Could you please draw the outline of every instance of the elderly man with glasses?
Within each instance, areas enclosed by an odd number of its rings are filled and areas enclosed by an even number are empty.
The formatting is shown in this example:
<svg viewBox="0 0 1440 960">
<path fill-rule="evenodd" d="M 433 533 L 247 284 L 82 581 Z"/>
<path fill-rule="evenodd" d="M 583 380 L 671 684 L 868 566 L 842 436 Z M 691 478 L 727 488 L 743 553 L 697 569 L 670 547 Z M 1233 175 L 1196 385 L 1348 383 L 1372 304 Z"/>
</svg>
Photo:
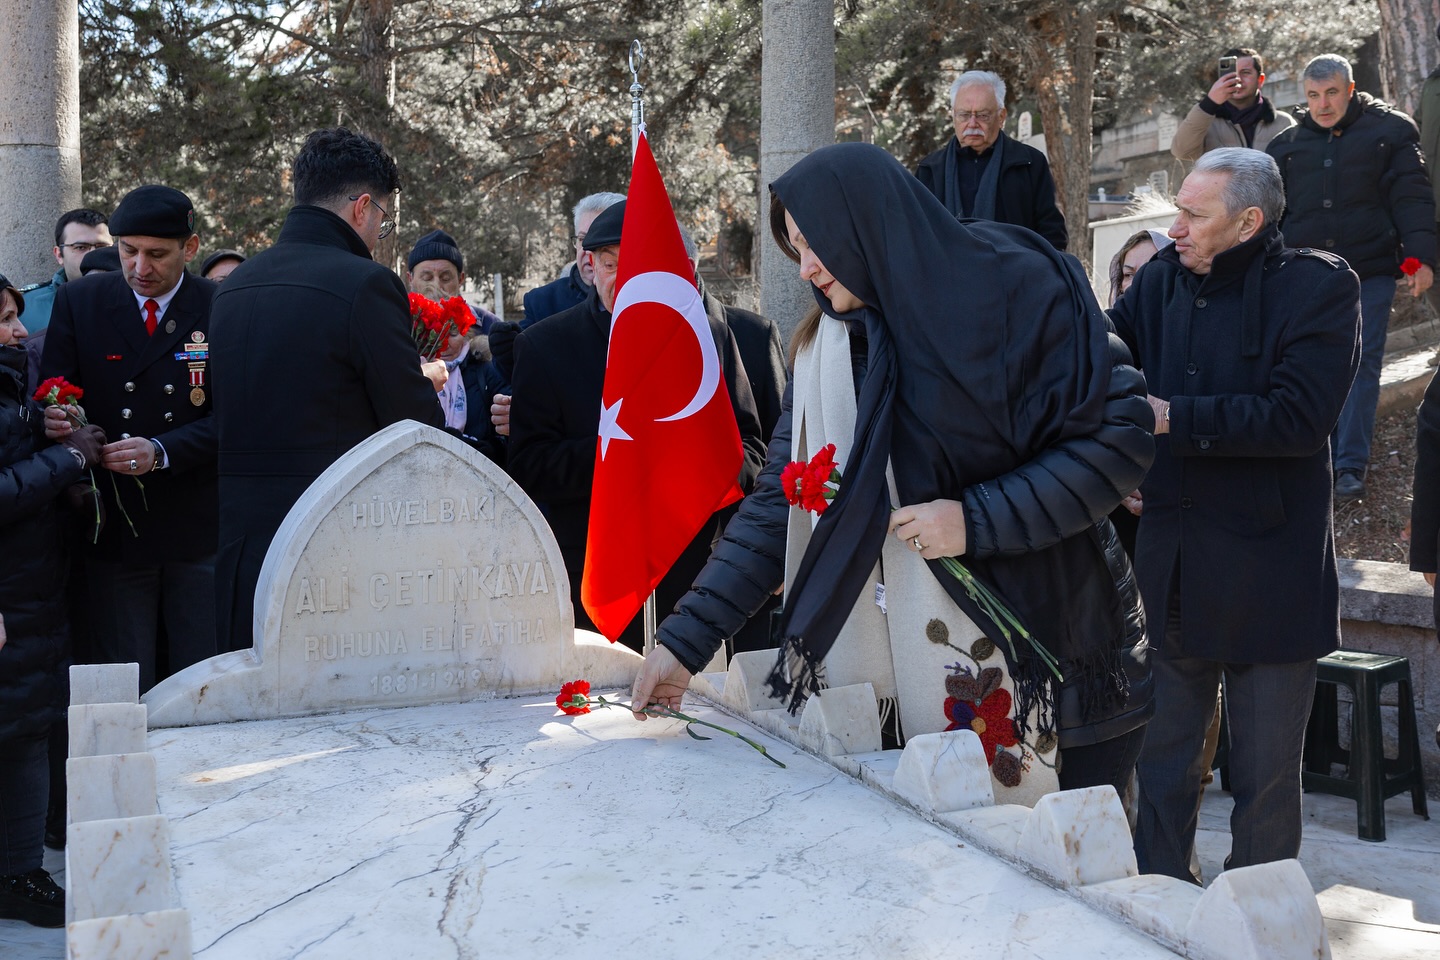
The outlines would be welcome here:
<svg viewBox="0 0 1440 960">
<path fill-rule="evenodd" d="M 1033 230 L 1063 252 L 1068 239 L 1064 218 L 1057 207 L 1055 186 L 1044 153 L 1006 136 L 1002 129 L 1008 114 L 1004 106 L 1006 85 L 998 75 L 985 71 L 962 72 L 951 87 L 951 112 L 954 134 L 944 147 L 926 157 L 915 171 L 918 178 L 955 216 L 1016 224 Z"/>
<path fill-rule="evenodd" d="M 275 245 L 244 262 L 226 279 L 214 301 L 211 330 L 221 499 L 223 503 L 216 571 L 217 629 L 221 651 L 251 648 L 254 594 L 265 552 L 284 517 L 311 482 L 341 455 L 384 427 L 407 418 L 443 429 L 446 422 L 436 395 L 437 385 L 424 375 L 412 336 L 407 293 L 398 275 L 372 259 L 373 246 L 393 229 L 391 197 L 401 188 L 396 163 L 378 142 L 340 127 L 312 132 L 292 164 L 294 200 Z M 444 386 L 444 363 L 440 363 L 438 386 Z"/>
</svg>

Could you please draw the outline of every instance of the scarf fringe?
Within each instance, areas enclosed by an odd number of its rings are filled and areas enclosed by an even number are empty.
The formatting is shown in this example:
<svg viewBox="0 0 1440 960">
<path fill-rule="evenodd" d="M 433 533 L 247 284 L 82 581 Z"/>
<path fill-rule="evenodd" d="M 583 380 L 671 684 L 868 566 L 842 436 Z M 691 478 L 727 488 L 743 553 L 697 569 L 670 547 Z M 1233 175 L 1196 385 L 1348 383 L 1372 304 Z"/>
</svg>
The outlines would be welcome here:
<svg viewBox="0 0 1440 960">
<path fill-rule="evenodd" d="M 819 694 L 826 686 L 823 658 L 806 645 L 799 636 L 788 636 L 779 649 L 776 663 L 765 682 L 770 696 L 778 700 L 787 702 L 786 710 L 795 716 L 811 694 Z"/>
</svg>

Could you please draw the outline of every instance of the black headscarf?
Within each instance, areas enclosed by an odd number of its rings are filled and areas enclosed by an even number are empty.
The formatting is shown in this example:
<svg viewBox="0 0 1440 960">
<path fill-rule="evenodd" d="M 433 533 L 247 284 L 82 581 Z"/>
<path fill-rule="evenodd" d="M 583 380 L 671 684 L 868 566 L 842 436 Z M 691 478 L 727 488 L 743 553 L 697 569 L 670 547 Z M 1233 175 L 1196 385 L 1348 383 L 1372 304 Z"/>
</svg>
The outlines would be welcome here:
<svg viewBox="0 0 1440 960">
<path fill-rule="evenodd" d="M 1078 262 L 1027 229 L 999 223 L 957 219 L 886 151 L 872 145 L 851 143 L 822 148 L 799 162 L 770 186 L 826 270 L 866 305 L 838 318 L 865 326 L 869 347 L 867 372 L 858 392 L 855 442 L 838 495 L 820 519 L 787 593 L 782 625 L 783 649 L 771 682 L 776 695 L 790 695 L 792 709 L 823 685 L 822 664 L 881 552 L 889 518 L 885 465 L 891 463 L 902 504 L 959 498 L 966 487 L 1007 474 L 1058 441 L 1093 433 L 1101 423 L 1110 370 L 1105 323 Z M 994 640 L 1001 634 L 936 560 L 930 569 L 971 618 Z M 996 592 L 1024 620 L 1024 597 L 1006 597 L 1003 583 Z M 1018 682 L 1041 674 L 1020 662 L 1011 665 Z M 966 559 L 967 567 L 984 579 L 987 565 Z M 835 315 L 818 289 L 820 307 Z"/>
</svg>

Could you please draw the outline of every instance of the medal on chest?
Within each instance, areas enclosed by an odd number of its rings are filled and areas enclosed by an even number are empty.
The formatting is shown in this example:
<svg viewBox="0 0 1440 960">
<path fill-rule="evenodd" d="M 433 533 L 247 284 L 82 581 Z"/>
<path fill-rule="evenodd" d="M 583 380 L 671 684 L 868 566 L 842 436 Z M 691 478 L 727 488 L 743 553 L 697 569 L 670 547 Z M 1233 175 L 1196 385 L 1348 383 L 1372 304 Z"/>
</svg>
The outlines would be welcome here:
<svg viewBox="0 0 1440 960">
<path fill-rule="evenodd" d="M 192 405 L 198 407 L 203 405 L 206 399 L 205 388 L 205 373 L 208 357 L 208 345 L 203 332 L 196 331 L 191 334 L 192 342 L 185 344 L 184 356 L 189 372 L 189 383 L 192 388 L 189 395 Z"/>
</svg>

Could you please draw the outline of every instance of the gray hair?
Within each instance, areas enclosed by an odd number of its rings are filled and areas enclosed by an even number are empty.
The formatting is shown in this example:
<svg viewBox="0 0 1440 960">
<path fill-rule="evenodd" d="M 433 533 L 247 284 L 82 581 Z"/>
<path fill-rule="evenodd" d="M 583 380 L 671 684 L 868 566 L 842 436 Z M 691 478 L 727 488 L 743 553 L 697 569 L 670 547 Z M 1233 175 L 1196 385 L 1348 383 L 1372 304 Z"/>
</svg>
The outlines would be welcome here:
<svg viewBox="0 0 1440 960">
<path fill-rule="evenodd" d="M 612 192 L 599 192 L 584 197 L 573 207 L 573 228 L 578 235 L 581 218 L 588 214 L 599 214 L 612 205 L 626 199 L 625 195 Z"/>
<path fill-rule="evenodd" d="M 677 224 L 687 258 L 694 264 L 698 258 L 698 249 L 692 236 L 689 230 L 682 224 Z"/>
<path fill-rule="evenodd" d="M 987 71 L 972 70 L 961 73 L 950 87 L 950 103 L 953 110 L 955 100 L 961 89 L 974 85 L 982 85 L 989 86 L 993 91 L 997 105 L 1001 109 L 1005 108 L 1006 85 L 1002 79 L 995 73 Z"/>
<path fill-rule="evenodd" d="M 1334 54 L 1322 54 L 1310 60 L 1304 68 L 1302 75 L 1302 81 L 1313 81 L 1318 82 L 1328 79 L 1337 75 L 1342 76 L 1346 84 L 1353 83 L 1353 72 L 1350 62 L 1342 56 Z"/>
<path fill-rule="evenodd" d="M 1284 185 L 1276 160 L 1267 153 L 1254 149 L 1239 147 L 1226 147 L 1212 150 L 1202 155 L 1195 165 L 1194 173 L 1223 173 L 1230 176 L 1222 194 L 1228 216 L 1233 216 L 1252 206 L 1260 209 L 1266 225 L 1278 224 L 1285 209 Z"/>
</svg>

